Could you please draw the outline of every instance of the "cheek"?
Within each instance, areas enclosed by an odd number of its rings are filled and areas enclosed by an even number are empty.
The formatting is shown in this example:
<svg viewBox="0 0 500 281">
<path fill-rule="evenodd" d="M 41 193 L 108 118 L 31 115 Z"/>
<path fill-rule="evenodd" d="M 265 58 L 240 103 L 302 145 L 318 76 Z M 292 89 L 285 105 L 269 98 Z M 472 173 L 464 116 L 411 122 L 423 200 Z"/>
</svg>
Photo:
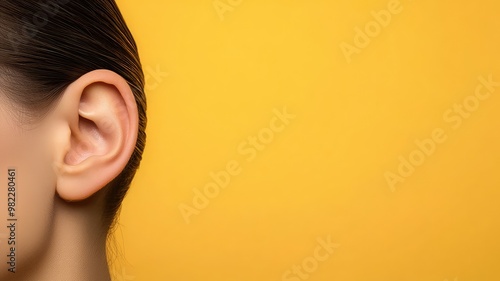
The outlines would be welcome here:
<svg viewBox="0 0 500 281">
<path fill-rule="evenodd" d="M 0 280 L 3 280 L 3 275 L 7 270 L 6 257 L 11 253 L 10 248 L 15 247 L 16 262 L 19 271 L 25 266 L 34 262 L 44 251 L 44 246 L 48 244 L 49 232 L 51 226 L 54 201 L 55 180 L 50 163 L 47 157 L 46 148 L 39 144 L 46 143 L 40 139 L 43 135 L 35 131 L 24 131 L 17 127 L 0 112 L 0 246 Z M 7 226 L 15 222 L 15 229 L 14 234 Z M 15 171 L 15 177 L 9 177 L 9 172 Z M 11 214 L 7 211 L 11 207 Z M 16 219 L 14 222 L 8 219 Z M 11 241 L 15 238 L 15 244 Z"/>
</svg>

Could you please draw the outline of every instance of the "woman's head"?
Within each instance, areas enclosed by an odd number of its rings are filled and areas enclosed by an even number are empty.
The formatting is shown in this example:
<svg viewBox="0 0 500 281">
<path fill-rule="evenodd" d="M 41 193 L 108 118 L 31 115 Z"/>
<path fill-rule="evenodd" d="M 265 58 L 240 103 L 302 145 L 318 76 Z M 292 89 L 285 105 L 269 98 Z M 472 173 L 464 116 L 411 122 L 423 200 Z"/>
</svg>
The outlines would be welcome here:
<svg viewBox="0 0 500 281">
<path fill-rule="evenodd" d="M 61 0 L 21 1 L 15 0 L 1 0 L 0 5 L 0 93 L 11 109 L 10 116 L 15 115 L 17 121 L 25 128 L 40 122 L 57 103 L 71 84 L 86 74 L 98 69 L 105 69 L 115 73 L 126 81 L 134 98 L 138 114 L 138 135 L 136 144 L 130 159 L 123 171 L 107 185 L 103 218 L 103 224 L 110 226 L 139 164 L 145 143 L 146 111 L 146 101 L 144 93 L 144 80 L 136 44 L 114 0 L 75 1 Z M 91 119 L 87 120 L 80 116 L 81 120 L 90 124 L 89 126 L 96 126 Z M 96 77 L 96 83 L 104 83 Z"/>
<path fill-rule="evenodd" d="M 145 144 L 146 110 L 146 100 L 144 92 L 144 78 L 135 42 L 114 0 L 91 0 L 87 1 L 47 0 L 34 1 L 2 0 L 0 6 L 0 180 L 2 186 L 7 183 L 7 172 L 9 168 L 16 169 L 16 195 L 7 195 L 7 191 L 0 192 L 0 209 L 6 210 L 9 202 L 7 196 L 16 196 L 14 217 L 18 219 L 16 238 L 20 243 L 18 255 L 35 257 L 34 252 L 47 252 L 43 245 L 51 239 L 60 239 L 49 243 L 63 243 L 64 237 L 80 237 L 76 229 L 83 229 L 89 233 L 98 232 L 100 237 L 107 235 L 141 160 Z M 0 229 L 0 244 L 5 245 L 3 239 L 8 232 Z M 8 218 L 0 216 L 3 222 Z"/>
</svg>

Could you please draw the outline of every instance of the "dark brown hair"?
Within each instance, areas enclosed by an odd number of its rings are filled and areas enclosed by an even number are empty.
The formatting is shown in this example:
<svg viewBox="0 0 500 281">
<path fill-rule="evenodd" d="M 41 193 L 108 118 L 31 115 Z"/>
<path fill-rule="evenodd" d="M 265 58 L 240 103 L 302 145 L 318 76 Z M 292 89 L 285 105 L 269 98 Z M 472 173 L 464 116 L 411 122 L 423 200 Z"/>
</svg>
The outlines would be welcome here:
<svg viewBox="0 0 500 281">
<path fill-rule="evenodd" d="M 33 121 L 40 120 L 50 109 L 60 97 L 66 87 L 86 73 L 98 69 L 108 69 L 122 76 L 128 83 L 135 97 L 139 114 L 139 127 L 137 144 L 131 158 L 123 171 L 106 188 L 106 203 L 103 222 L 106 227 L 112 227 L 114 220 L 141 160 L 146 138 L 146 99 L 144 91 L 144 77 L 136 44 L 114 0 L 87 0 L 83 1 L 57 0 L 0 0 L 0 86 L 6 90 L 7 98 L 20 107 L 18 112 Z"/>
</svg>

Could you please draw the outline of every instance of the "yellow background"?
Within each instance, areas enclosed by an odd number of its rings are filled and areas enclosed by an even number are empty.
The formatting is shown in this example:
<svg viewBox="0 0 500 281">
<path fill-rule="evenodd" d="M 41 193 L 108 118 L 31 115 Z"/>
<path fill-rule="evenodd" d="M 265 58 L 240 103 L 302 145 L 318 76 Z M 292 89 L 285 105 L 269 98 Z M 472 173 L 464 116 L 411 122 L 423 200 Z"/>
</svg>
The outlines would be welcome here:
<svg viewBox="0 0 500 281">
<path fill-rule="evenodd" d="M 114 265 L 116 280 L 237 281 L 283 281 L 283 274 L 313 254 L 319 239 L 329 237 L 340 246 L 308 276 L 308 280 L 455 281 L 500 280 L 500 203 L 500 164 L 500 87 L 455 129 L 442 117 L 445 112 L 474 94 L 480 75 L 500 82 L 500 4 L 497 0 L 465 1 L 401 0 L 402 12 L 392 15 L 390 23 L 348 62 L 340 47 L 342 42 L 354 45 L 355 27 L 361 28 L 374 19 L 371 11 L 387 10 L 390 0 L 290 1 L 222 0 L 233 8 L 219 16 L 212 1 L 161 1 L 117 0 L 138 43 L 148 83 L 149 120 L 147 148 L 141 168 L 124 203 L 120 224 L 115 236 L 120 257 Z M 231 178 L 231 183 L 187 224 L 179 209 L 180 204 L 192 204 L 194 188 L 201 190 L 211 179 L 208 173 L 222 171 L 231 159 L 240 163 L 242 172 Z M 400 155 L 407 159 L 417 148 L 415 141 L 429 138 L 437 127 L 443 129 L 448 138 L 392 192 L 384 176 L 389 171 L 397 174 Z M 284 109 L 296 116 L 251 162 L 237 150 L 240 144 L 269 126 L 275 110 Z"/>
</svg>

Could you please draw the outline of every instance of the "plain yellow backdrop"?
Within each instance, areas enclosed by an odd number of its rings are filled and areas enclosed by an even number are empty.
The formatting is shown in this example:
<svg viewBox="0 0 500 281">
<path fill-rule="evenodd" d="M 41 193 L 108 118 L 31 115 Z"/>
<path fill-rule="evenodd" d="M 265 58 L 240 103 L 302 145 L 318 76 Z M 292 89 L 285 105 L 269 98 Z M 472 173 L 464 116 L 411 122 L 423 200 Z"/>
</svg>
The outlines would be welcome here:
<svg viewBox="0 0 500 281">
<path fill-rule="evenodd" d="M 496 0 L 464 1 L 401 0 L 273 1 L 253 0 L 161 1 L 117 0 L 139 46 L 147 82 L 149 124 L 147 146 L 141 167 L 123 205 L 120 223 L 115 235 L 120 255 L 114 265 L 115 280 L 236 281 L 298 281 L 302 280 L 377 281 L 457 281 L 500 280 L 500 203 L 500 83 L 500 3 Z M 320 246 L 330 239 L 331 248 Z"/>
</svg>

